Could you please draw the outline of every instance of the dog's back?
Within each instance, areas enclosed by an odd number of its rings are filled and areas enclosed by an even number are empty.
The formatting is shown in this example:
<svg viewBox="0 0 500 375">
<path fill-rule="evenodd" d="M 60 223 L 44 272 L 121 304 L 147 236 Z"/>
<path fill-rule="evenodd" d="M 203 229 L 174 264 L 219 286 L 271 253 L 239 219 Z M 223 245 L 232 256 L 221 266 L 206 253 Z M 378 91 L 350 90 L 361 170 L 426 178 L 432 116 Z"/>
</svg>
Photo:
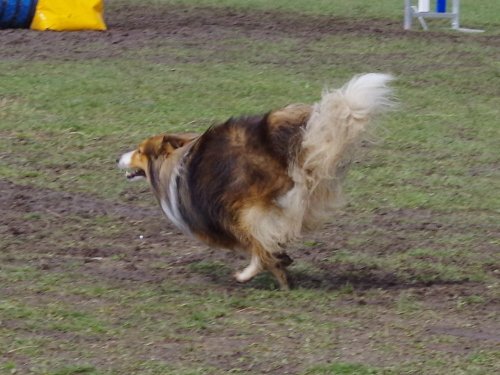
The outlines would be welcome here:
<svg viewBox="0 0 500 375">
<path fill-rule="evenodd" d="M 215 245 L 227 247 L 245 247 L 248 235 L 247 228 L 242 227 L 241 214 L 247 209 L 256 205 L 264 209 L 276 209 L 276 199 L 283 195 L 293 187 L 293 181 L 288 172 L 300 148 L 303 132 L 312 108 L 306 105 L 294 105 L 262 116 L 232 118 L 223 124 L 209 129 L 194 143 L 182 161 L 182 171 L 177 178 L 180 213 L 193 234 Z"/>
</svg>

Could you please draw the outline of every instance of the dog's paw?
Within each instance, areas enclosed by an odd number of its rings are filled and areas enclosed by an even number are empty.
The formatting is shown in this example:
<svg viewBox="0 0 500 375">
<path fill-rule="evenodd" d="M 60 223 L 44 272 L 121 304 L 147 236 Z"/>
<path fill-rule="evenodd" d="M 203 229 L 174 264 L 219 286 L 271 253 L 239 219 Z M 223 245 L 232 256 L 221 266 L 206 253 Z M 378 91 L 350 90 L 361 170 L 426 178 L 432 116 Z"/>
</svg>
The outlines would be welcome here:
<svg viewBox="0 0 500 375">
<path fill-rule="evenodd" d="M 245 274 L 245 271 L 238 271 L 233 274 L 235 275 L 233 275 L 237 282 L 242 283 L 244 283 L 250 280 L 252 278 L 247 276 L 249 275 Z"/>
<path fill-rule="evenodd" d="M 286 253 L 284 252 L 279 253 L 275 254 L 275 257 L 278 261 L 278 266 L 283 268 L 287 267 L 293 263 L 293 259 Z"/>
</svg>

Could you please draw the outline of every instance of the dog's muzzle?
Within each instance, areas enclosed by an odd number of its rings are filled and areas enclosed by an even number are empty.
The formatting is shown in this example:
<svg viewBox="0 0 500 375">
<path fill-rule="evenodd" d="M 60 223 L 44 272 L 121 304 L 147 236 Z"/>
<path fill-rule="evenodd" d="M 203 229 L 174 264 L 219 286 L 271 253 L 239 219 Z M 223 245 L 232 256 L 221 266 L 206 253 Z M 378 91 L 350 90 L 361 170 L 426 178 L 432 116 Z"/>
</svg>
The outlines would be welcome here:
<svg viewBox="0 0 500 375">
<path fill-rule="evenodd" d="M 119 169 L 131 169 L 130 171 L 126 171 L 125 175 L 128 180 L 130 181 L 135 180 L 142 179 L 146 177 L 146 174 L 144 170 L 140 169 L 133 169 L 131 165 L 132 161 L 132 156 L 134 152 L 135 151 L 131 151 L 122 155 L 118 160 L 117 158 L 117 165 Z"/>
</svg>

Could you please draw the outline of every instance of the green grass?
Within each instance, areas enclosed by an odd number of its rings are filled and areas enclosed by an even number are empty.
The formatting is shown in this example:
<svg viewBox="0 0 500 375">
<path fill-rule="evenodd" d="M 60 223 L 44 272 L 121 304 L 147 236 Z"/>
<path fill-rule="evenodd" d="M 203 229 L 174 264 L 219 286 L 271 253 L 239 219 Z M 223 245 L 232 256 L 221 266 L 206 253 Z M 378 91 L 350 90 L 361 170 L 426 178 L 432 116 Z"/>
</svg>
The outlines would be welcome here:
<svg viewBox="0 0 500 375">
<path fill-rule="evenodd" d="M 463 0 L 463 26 L 488 29 L 485 35 L 454 34 L 437 22 L 432 39 L 422 32 L 377 34 L 349 32 L 322 35 L 307 40 L 293 33 L 263 39 L 234 30 L 213 41 L 171 37 L 125 50 L 114 58 L 78 59 L 0 59 L 0 173 L 4 181 L 87 197 L 102 205 L 117 204 L 130 208 L 154 207 L 146 187 L 126 183 L 114 164 L 117 156 L 150 135 L 165 131 L 200 131 L 233 115 L 259 113 L 293 102 L 313 102 L 327 84 L 337 86 L 359 72 L 378 71 L 393 72 L 399 107 L 382 121 L 371 147 L 363 152 L 347 179 L 348 204 L 330 228 L 304 239 L 290 254 L 298 259 L 291 269 L 299 284 L 295 290 L 281 294 L 270 275 L 262 275 L 247 285 L 234 284 L 230 274 L 244 263 L 229 255 L 211 252 L 167 230 L 146 212 L 143 219 L 102 213 L 54 212 L 41 208 L 26 211 L 9 201 L 1 206 L 0 261 L 0 373 L 37 374 L 284 374 L 491 374 L 499 372 L 498 325 L 500 186 L 499 119 L 500 115 L 498 44 L 500 6 L 493 0 L 476 3 Z M 402 1 L 314 1 L 154 0 L 157 6 L 235 7 L 249 14 L 262 10 L 337 17 L 369 23 L 373 18 L 402 23 Z M 134 0 L 109 1 L 108 17 Z M 434 326 L 460 330 L 464 335 L 431 333 Z M 472 337 L 478 333 L 492 335 L 483 340 Z"/>
<path fill-rule="evenodd" d="M 351 17 L 359 19 L 372 18 L 382 18 L 401 19 L 401 23 L 404 6 L 402 2 L 391 0 L 381 0 L 376 2 L 360 0 L 344 0 L 332 2 L 328 0 L 317 0 L 305 2 L 300 0 L 275 0 L 271 2 L 264 0 L 154 0 L 148 0 L 149 3 L 158 4 L 198 5 L 223 7 L 224 6 L 250 10 L 254 9 L 273 10 L 277 10 L 310 14 L 330 15 L 338 17 Z M 495 15 L 498 10 L 498 4 L 493 0 L 482 1 L 480 5 L 473 1 L 468 1 L 462 1 L 461 8 L 461 22 L 467 27 L 488 26 L 493 29 L 498 26 L 498 20 Z M 122 2 L 130 2 L 130 0 L 123 0 Z"/>
<path fill-rule="evenodd" d="M 369 375 L 378 374 L 382 371 L 373 368 L 369 368 L 358 364 L 340 363 L 337 363 L 329 365 L 316 366 L 305 372 L 306 375 L 363 375 Z"/>
</svg>

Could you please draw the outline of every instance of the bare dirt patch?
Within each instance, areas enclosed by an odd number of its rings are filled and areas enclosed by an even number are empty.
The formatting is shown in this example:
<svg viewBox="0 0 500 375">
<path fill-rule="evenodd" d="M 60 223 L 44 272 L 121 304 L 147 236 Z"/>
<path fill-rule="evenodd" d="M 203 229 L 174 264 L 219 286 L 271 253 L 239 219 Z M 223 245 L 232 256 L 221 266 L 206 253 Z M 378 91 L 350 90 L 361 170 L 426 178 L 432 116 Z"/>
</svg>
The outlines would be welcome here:
<svg viewBox="0 0 500 375">
<path fill-rule="evenodd" d="M 61 191 L 57 191 L 16 184 L 9 181 L 0 181 L 0 189 L 3 193 L 0 196 L 0 207 L 10 209 L 19 212 L 27 213 L 32 212 L 38 212 L 64 216 L 76 215 L 84 217 L 107 216 L 113 216 L 119 218 L 126 218 L 129 220 L 141 220 L 145 217 L 152 216 L 156 218 L 160 216 L 158 211 L 153 208 L 148 208 L 135 205 L 130 205 L 110 201 L 100 200 L 89 196 L 73 194 Z"/>
<path fill-rule="evenodd" d="M 332 316 L 318 315 L 318 322 L 337 320 L 340 327 L 332 331 L 332 346 L 313 355 L 302 350 L 303 341 L 315 338 L 291 334 L 285 326 L 269 322 L 269 311 L 243 307 L 237 314 L 272 333 L 280 339 L 275 351 L 255 362 L 249 349 L 256 351 L 263 345 L 261 335 L 232 335 L 231 331 L 199 332 L 196 340 L 163 340 L 141 350 L 150 360 L 180 363 L 187 361 L 211 365 L 230 371 L 241 358 L 252 365 L 248 370 L 263 373 L 278 374 L 285 370 L 294 373 L 314 363 L 315 355 L 323 361 L 332 358 L 383 366 L 408 359 L 409 345 L 402 326 L 420 327 L 414 339 L 425 343 L 437 353 L 453 355 L 467 355 L 481 349 L 490 350 L 498 341 L 498 335 L 492 334 L 498 326 L 494 318 L 500 302 L 491 297 L 486 285 L 464 279 L 453 281 L 437 278 L 427 282 L 416 282 L 411 276 L 401 277 L 382 267 L 363 266 L 351 262 L 335 264 L 327 259 L 336 252 L 347 249 L 376 257 L 383 252 L 396 255 L 425 241 L 430 244 L 437 233 L 463 230 L 459 220 L 452 226 L 446 218 L 426 210 L 396 210 L 376 212 L 364 217 L 351 213 L 340 213 L 334 223 L 290 248 L 290 254 L 298 264 L 310 264 L 315 270 L 302 271 L 292 268 L 292 276 L 298 288 L 340 291 L 348 287 L 344 296 L 335 302 L 335 309 L 357 310 L 360 316 L 353 317 L 331 312 Z M 0 181 L 0 230 L 3 265 L 28 264 L 49 275 L 78 273 L 98 284 L 102 282 L 128 289 L 148 285 L 156 290 L 166 281 L 188 289 L 202 285 L 207 289 L 230 295 L 241 295 L 256 289 L 269 289 L 271 277 L 264 275 L 248 285 L 239 285 L 231 277 L 232 271 L 244 264 L 239 257 L 224 251 L 208 249 L 181 234 L 170 225 L 155 206 L 145 207 L 131 203 L 105 200 L 86 195 L 25 186 L 6 181 Z M 394 310 L 402 298 L 420 306 L 410 321 L 403 321 Z M 381 358 L 374 348 L 389 337 L 392 344 L 400 341 L 401 347 L 388 358 Z M 367 231 L 375 233 L 369 245 L 352 243 L 348 240 Z M 447 316 L 431 323 L 420 317 L 430 311 L 440 315 L 445 310 Z M 481 303 L 469 305 L 457 310 L 458 303 L 477 296 L 485 296 Z M 86 296 L 70 295 L 58 298 L 70 298 L 71 305 L 86 304 Z M 6 297 L 18 293 L 14 285 L 1 290 Z M 412 359 L 426 360 L 426 352 L 411 352 Z M 373 332 L 385 326 L 387 336 L 372 337 Z M 60 332 L 38 334 L 60 339 Z M 217 344 L 217 357 L 213 356 L 210 344 Z M 349 326 L 353 318 L 363 329 Z M 281 358 L 288 358 L 289 363 L 277 366 Z"/>
<path fill-rule="evenodd" d="M 102 272 L 102 276 L 146 281 L 166 279 L 174 274 L 181 279 L 184 272 L 193 275 L 189 265 L 204 261 L 227 264 L 226 272 L 201 271 L 196 278 L 201 277 L 224 288 L 234 286 L 230 271 L 242 266 L 242 255 L 214 249 L 209 249 L 181 233 L 168 222 L 153 203 L 149 207 L 122 202 L 110 201 L 84 195 L 20 185 L 7 181 L 0 181 L 0 233 L 13 240 L 4 242 L 5 249 L 17 252 L 54 254 L 83 259 L 85 263 L 93 263 L 98 259 L 120 255 L 120 261 L 108 263 L 99 262 L 99 267 L 92 265 L 92 272 Z M 297 264 L 308 263 L 314 266 L 315 272 L 291 271 L 296 287 L 338 290 L 348 284 L 359 291 L 373 288 L 400 289 L 443 285 L 470 284 L 467 277 L 456 280 L 434 278 L 424 281 L 416 280 L 410 268 L 405 278 L 379 266 L 348 263 L 336 263 L 328 260 L 336 251 L 345 250 L 355 253 L 363 253 L 375 257 L 401 253 L 413 248 L 439 246 L 434 243 L 447 234 L 455 234 L 465 230 L 468 224 L 457 222 L 451 224 L 444 218 L 428 210 L 397 210 L 375 212 L 362 221 L 353 213 L 338 213 L 334 222 L 326 226 L 324 230 L 305 236 L 302 241 L 289 247 L 289 252 Z M 48 269 L 57 266 L 65 258 L 52 258 L 41 262 L 40 267 Z M 155 260 L 173 266 L 164 269 L 152 268 L 148 262 Z M 362 233 L 370 233 L 370 243 L 350 241 L 357 238 Z M 484 227 L 489 236 L 494 228 Z M 111 266 L 116 266 L 115 272 L 109 272 Z M 495 266 L 489 271 L 497 272 Z"/>
<path fill-rule="evenodd" d="M 190 47 L 207 48 L 207 42 L 219 41 L 230 38 L 248 37 L 263 41 L 268 40 L 276 41 L 285 38 L 297 38 L 305 42 L 317 40 L 329 35 L 366 36 L 381 38 L 440 40 L 444 39 L 458 42 L 470 36 L 432 32 L 421 33 L 403 31 L 400 22 L 382 19 L 360 20 L 323 16 L 307 15 L 285 12 L 204 7 L 186 7 L 174 5 L 155 6 L 139 5 L 111 5 L 107 11 L 108 32 L 40 32 L 28 30 L 0 30 L 0 40 L 9 53 L 2 56 L 0 60 L 44 60 L 48 59 L 65 60 L 123 57 L 130 52 L 145 47 L 150 48 L 161 47 L 168 40 L 179 40 L 187 43 Z M 486 46 L 499 46 L 500 42 L 497 36 L 475 36 L 474 40 Z"/>
</svg>

